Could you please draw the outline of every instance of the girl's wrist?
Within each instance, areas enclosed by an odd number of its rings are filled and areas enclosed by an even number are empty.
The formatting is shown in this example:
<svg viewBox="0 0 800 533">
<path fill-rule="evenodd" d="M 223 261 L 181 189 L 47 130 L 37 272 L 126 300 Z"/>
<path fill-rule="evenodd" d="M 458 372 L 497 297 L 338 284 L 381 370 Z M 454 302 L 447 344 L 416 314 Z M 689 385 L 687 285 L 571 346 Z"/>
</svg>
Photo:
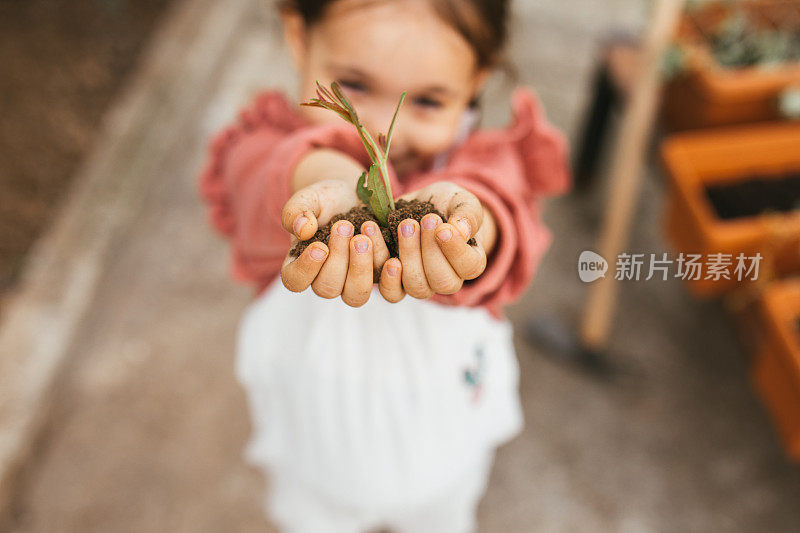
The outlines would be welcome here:
<svg viewBox="0 0 800 533">
<path fill-rule="evenodd" d="M 352 185 L 354 189 L 360 175 L 366 170 L 357 160 L 337 150 L 326 148 L 319 148 L 311 151 L 302 158 L 295 168 L 291 180 L 292 193 L 323 180 L 340 180 Z"/>
</svg>

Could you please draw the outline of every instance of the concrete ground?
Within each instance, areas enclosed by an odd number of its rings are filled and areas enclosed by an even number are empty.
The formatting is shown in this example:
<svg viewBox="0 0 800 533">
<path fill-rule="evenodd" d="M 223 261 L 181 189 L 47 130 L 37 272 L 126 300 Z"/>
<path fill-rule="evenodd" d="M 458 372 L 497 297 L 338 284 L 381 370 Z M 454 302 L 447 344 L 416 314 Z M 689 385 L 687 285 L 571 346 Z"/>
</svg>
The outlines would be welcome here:
<svg viewBox="0 0 800 533">
<path fill-rule="evenodd" d="M 242 462 L 241 452 L 250 430 L 244 398 L 232 375 L 235 326 L 250 293 L 228 281 L 226 245 L 209 230 L 195 188 L 206 140 L 260 85 L 290 86 L 290 75 L 271 16 L 260 11 L 237 36 L 230 63 L 208 90 L 208 104 L 188 123 L 193 129 L 180 156 L 164 162 L 133 219 L 114 242 L 90 308 L 70 346 L 47 425 L 16 488 L 12 532 L 270 531 L 260 503 L 265 480 Z M 800 530 L 800 474 L 782 455 L 771 428 L 747 382 L 747 361 L 719 304 L 692 301 L 677 281 L 625 282 L 610 353 L 622 377 L 613 381 L 582 374 L 527 343 L 520 333 L 529 316 L 553 316 L 574 322 L 581 308 L 585 291 L 574 270 L 579 252 L 591 247 L 598 223 L 603 179 L 591 195 L 560 199 L 550 204 L 546 217 L 556 240 L 527 296 L 509 312 L 517 328 L 526 426 L 524 433 L 500 451 L 487 495 L 480 507 L 480 528 L 485 532 L 572 531 L 790 532 Z M 511 50 L 522 80 L 538 89 L 553 121 L 573 134 L 583 106 L 597 38 L 611 26 L 637 28 L 644 15 L 636 0 L 518 2 Z M 645 186 L 630 251 L 651 253 L 665 250 L 659 231 L 662 185 L 655 171 Z M 504 121 L 503 100 L 487 107 L 489 122 Z M 508 89 L 497 83 L 498 95 Z"/>
</svg>

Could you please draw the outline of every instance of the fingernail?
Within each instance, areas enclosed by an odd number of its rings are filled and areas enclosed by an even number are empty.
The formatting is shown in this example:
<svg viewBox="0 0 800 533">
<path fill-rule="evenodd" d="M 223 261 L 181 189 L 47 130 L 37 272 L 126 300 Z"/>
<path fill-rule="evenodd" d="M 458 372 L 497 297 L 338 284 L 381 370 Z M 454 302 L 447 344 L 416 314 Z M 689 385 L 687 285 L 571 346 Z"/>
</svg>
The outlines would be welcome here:
<svg viewBox="0 0 800 533">
<path fill-rule="evenodd" d="M 460 218 L 462 219 L 457 220 L 455 224 L 459 231 L 465 238 L 465 239 L 469 239 L 471 234 L 471 227 L 468 220 L 464 218 Z"/>
<path fill-rule="evenodd" d="M 445 242 L 449 241 L 452 237 L 452 232 L 450 229 L 446 228 L 437 233 L 437 237 L 440 241 Z"/>
<path fill-rule="evenodd" d="M 365 239 L 361 238 L 363 239 L 356 239 L 354 244 L 355 250 L 359 253 L 366 253 L 369 249 L 369 241 Z"/>
<path fill-rule="evenodd" d="M 387 266 L 387 271 L 388 275 L 392 277 L 396 277 L 399 275 L 400 271 L 399 267 L 396 265 L 392 263 L 388 263 Z"/>
<path fill-rule="evenodd" d="M 306 216 L 302 216 L 297 218 L 293 226 L 294 231 L 296 235 L 299 235 L 302 229 L 308 220 Z"/>
<path fill-rule="evenodd" d="M 401 232 L 403 236 L 407 238 L 412 237 L 415 233 L 415 229 L 416 231 L 415 225 L 411 222 L 406 222 L 401 225 Z"/>
<path fill-rule="evenodd" d="M 439 221 L 437 215 L 428 215 L 422 219 L 422 225 L 425 230 L 433 230 L 439 225 Z"/>
<path fill-rule="evenodd" d="M 321 261 L 327 256 L 326 251 L 316 246 L 311 248 L 310 254 L 312 258 L 313 259 L 317 261 Z"/>
<path fill-rule="evenodd" d="M 373 224 L 367 223 L 362 226 L 362 233 L 368 236 L 373 236 L 375 232 L 375 228 Z"/>
<path fill-rule="evenodd" d="M 344 222 L 338 225 L 337 232 L 342 236 L 348 237 L 353 235 L 353 228 L 351 224 Z"/>
</svg>

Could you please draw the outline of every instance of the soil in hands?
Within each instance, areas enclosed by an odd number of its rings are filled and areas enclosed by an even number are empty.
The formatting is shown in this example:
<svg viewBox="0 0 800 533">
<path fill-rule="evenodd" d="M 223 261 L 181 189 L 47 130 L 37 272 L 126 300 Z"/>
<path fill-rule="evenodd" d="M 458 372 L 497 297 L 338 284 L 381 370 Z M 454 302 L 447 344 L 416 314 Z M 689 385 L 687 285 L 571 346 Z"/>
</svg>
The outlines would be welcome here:
<svg viewBox="0 0 800 533">
<path fill-rule="evenodd" d="M 403 221 L 409 219 L 416 219 L 419 223 L 425 215 L 432 213 L 436 214 L 445 221 L 445 217 L 430 202 L 398 200 L 396 204 L 396 210 L 390 213 L 388 217 L 389 227 L 381 227 L 381 231 L 390 253 L 390 257 L 398 257 L 397 233 L 399 224 Z M 319 228 L 315 235 L 310 240 L 298 242 L 292 249 L 290 254 L 295 257 L 299 256 L 310 243 L 317 242 L 328 243 L 332 227 L 337 222 L 341 220 L 348 220 L 353 224 L 356 234 L 360 234 L 362 224 L 367 221 L 379 222 L 366 205 L 352 208 L 349 212 L 336 215 L 325 225 Z M 469 245 L 476 245 L 476 241 L 470 238 Z"/>
<path fill-rule="evenodd" d="M 751 179 L 707 187 L 706 193 L 717 215 L 721 219 L 726 220 L 756 216 L 768 213 L 788 213 L 793 211 L 800 210 L 800 173 L 777 177 L 755 176 Z"/>
</svg>

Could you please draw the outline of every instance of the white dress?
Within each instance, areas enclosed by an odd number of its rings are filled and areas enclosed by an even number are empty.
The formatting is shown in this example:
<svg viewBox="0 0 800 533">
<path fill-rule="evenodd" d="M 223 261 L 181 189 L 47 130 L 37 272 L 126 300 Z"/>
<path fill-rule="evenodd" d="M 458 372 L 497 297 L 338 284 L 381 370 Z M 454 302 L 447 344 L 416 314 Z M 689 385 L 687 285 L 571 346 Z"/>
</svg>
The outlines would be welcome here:
<svg viewBox="0 0 800 533">
<path fill-rule="evenodd" d="M 240 324 L 235 374 L 246 391 L 251 414 L 252 434 L 244 455 L 248 462 L 267 468 L 270 475 L 295 480 L 318 496 L 345 507 L 364 510 L 378 518 L 394 509 L 422 506 L 441 497 L 471 469 L 484 463 L 496 447 L 518 433 L 523 425 L 518 393 L 518 369 L 509 322 L 495 319 L 483 308 L 451 307 L 407 297 L 397 305 L 386 302 L 375 288 L 367 305 L 351 309 L 339 299 L 325 301 L 310 290 L 300 294 L 290 293 L 278 280 L 248 307 Z"/>
</svg>

